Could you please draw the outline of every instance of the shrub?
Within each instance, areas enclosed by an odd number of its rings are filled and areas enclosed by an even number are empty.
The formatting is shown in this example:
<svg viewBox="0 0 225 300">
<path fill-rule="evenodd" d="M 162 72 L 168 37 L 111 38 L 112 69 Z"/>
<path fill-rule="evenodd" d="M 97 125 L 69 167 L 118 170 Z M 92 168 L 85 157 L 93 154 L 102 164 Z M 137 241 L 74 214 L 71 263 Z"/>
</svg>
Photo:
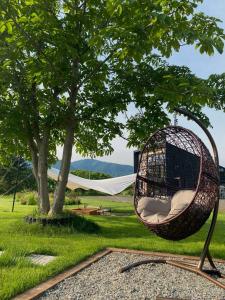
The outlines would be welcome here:
<svg viewBox="0 0 225 300">
<path fill-rule="evenodd" d="M 16 200 L 17 202 L 21 202 L 22 197 L 23 197 L 23 193 L 18 192 L 17 194 L 16 192 Z M 21 203 L 21 204 L 22 204 L 23 203 Z"/>
<path fill-rule="evenodd" d="M 65 199 L 65 205 L 80 205 L 81 204 L 81 200 L 79 198 L 75 199 L 67 197 Z"/>
<path fill-rule="evenodd" d="M 74 191 L 70 191 L 66 193 L 65 201 L 65 205 L 80 205 L 81 203 L 81 201 L 77 195 L 78 194 Z"/>
<path fill-rule="evenodd" d="M 67 192 L 65 198 L 65 200 L 64 204 L 67 205 L 79 205 L 81 204 L 81 200 L 77 197 L 77 194 L 76 196 L 72 190 L 71 192 Z M 52 205 L 54 200 L 54 195 L 55 194 L 51 193 L 49 195 L 50 204 Z"/>
<path fill-rule="evenodd" d="M 38 197 L 37 193 L 35 192 L 26 192 L 22 193 L 18 193 L 16 197 L 16 201 L 18 201 L 23 205 L 37 205 Z M 71 192 L 69 192 L 65 198 L 65 205 L 79 205 L 81 204 L 81 200 L 75 194 Z M 52 206 L 53 202 L 54 197 L 53 193 L 50 193 L 49 196 L 50 202 Z"/>
<path fill-rule="evenodd" d="M 30 195 L 28 195 L 27 201 L 27 205 L 37 205 L 38 198 L 37 193 L 30 193 Z"/>
<path fill-rule="evenodd" d="M 21 206 L 22 205 L 26 205 L 27 204 L 27 200 L 25 198 L 21 198 L 20 201 Z"/>
<path fill-rule="evenodd" d="M 16 200 L 21 202 L 19 203 L 22 205 L 37 205 L 38 197 L 38 196 L 36 192 L 27 192 L 25 193 L 18 193 L 17 196 Z"/>
</svg>

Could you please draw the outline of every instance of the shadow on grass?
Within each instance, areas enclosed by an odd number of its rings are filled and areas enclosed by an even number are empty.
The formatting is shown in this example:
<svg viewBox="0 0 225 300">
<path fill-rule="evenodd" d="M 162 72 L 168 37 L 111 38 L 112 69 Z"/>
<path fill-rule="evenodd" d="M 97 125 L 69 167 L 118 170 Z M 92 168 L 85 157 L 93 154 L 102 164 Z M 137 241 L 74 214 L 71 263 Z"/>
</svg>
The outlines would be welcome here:
<svg viewBox="0 0 225 300">
<path fill-rule="evenodd" d="M 101 236 L 105 238 L 116 239 L 127 238 L 131 238 L 146 239 L 150 244 L 152 241 L 157 242 L 163 242 L 169 245 L 178 246 L 180 245 L 183 248 L 187 248 L 185 252 L 189 251 L 188 247 L 192 248 L 195 243 L 196 248 L 198 244 L 199 251 L 201 251 L 207 236 L 211 221 L 211 217 L 204 225 L 200 230 L 193 235 L 185 239 L 178 241 L 169 241 L 158 237 L 154 234 L 148 229 L 134 216 L 133 217 L 119 218 L 98 219 L 97 223 L 101 225 Z M 225 220 L 218 220 L 216 225 L 215 230 L 212 241 L 212 245 L 215 244 L 220 245 L 225 247 Z"/>
<path fill-rule="evenodd" d="M 89 220 L 82 216 L 68 212 L 66 212 L 62 214 L 54 217 L 44 216 L 32 216 L 34 215 L 27 216 L 23 219 L 29 224 L 38 223 L 44 226 L 62 227 L 69 227 L 77 231 L 89 233 L 96 233 L 98 232 L 100 228 L 99 227 L 96 223 L 91 220 Z"/>
<path fill-rule="evenodd" d="M 77 237 L 80 233 L 83 235 L 87 235 L 87 240 L 89 237 L 89 233 L 96 233 L 97 237 L 109 240 L 114 240 L 117 244 L 116 240 L 121 241 L 130 239 L 134 239 L 142 241 L 145 243 L 164 243 L 169 246 L 174 247 L 181 247 L 187 253 L 191 251 L 191 247 L 198 248 L 200 252 L 202 248 L 207 235 L 210 224 L 210 220 L 195 234 L 183 240 L 174 242 L 164 240 L 158 237 L 147 229 L 137 218 L 136 216 L 123 217 L 89 216 L 86 218 L 78 217 L 74 225 L 65 227 L 63 226 L 50 226 L 52 225 L 43 226 L 39 224 L 27 224 L 21 220 L 11 223 L 7 231 L 18 233 L 30 236 L 62 237 Z M 225 218 L 224 220 L 220 218 L 217 223 L 214 234 L 212 244 L 225 246 Z M 219 253 L 219 247 L 217 251 Z"/>
<path fill-rule="evenodd" d="M 51 224 L 43 224 L 38 220 L 32 223 L 27 223 L 22 217 L 18 220 L 14 220 L 14 222 L 10 222 L 7 232 L 10 234 L 17 234 L 17 233 L 26 235 L 35 236 L 41 236 L 39 235 L 48 236 L 62 236 L 81 233 L 91 234 L 95 234 L 100 232 L 100 226 L 92 220 L 85 218 L 81 216 L 74 215 L 71 217 L 69 217 L 66 223 L 61 224 L 58 222 Z"/>
</svg>

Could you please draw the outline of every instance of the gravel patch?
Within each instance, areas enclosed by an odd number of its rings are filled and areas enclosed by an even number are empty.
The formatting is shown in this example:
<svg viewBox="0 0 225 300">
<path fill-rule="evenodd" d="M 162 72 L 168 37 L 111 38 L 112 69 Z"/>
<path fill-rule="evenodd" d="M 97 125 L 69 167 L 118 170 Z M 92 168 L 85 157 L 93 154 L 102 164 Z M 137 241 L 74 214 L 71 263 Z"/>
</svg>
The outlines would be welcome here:
<svg viewBox="0 0 225 300">
<path fill-rule="evenodd" d="M 120 268 L 136 261 L 150 258 L 149 256 L 129 254 L 119 253 L 110 253 L 79 273 L 61 282 L 37 299 L 42 300 L 70 299 L 81 300 L 113 300 L 118 299 L 153 300 L 157 297 L 164 297 L 186 299 L 195 300 L 193 299 L 210 300 L 225 300 L 225 290 L 216 286 L 209 281 L 193 273 L 165 264 L 154 264 L 143 265 L 132 269 L 124 273 L 119 273 Z M 225 266 L 222 264 L 218 264 L 218 269 L 225 274 Z"/>
</svg>

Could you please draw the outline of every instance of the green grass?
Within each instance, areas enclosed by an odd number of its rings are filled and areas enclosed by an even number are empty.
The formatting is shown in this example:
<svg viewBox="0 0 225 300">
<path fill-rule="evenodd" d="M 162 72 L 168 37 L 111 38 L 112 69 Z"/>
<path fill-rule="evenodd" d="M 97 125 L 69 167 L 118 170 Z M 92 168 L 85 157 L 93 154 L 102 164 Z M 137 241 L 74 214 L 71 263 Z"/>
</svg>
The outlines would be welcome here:
<svg viewBox="0 0 225 300">
<path fill-rule="evenodd" d="M 177 242 L 172 242 L 161 239 L 152 234 L 141 224 L 134 215 L 123 217 L 93 216 L 89 216 L 88 219 L 94 221 L 101 227 L 101 231 L 97 234 L 90 234 L 77 232 L 73 229 L 66 227 L 65 228 L 49 226 L 44 227 L 38 224 L 29 225 L 23 221 L 23 217 L 32 212 L 34 206 L 21 205 L 17 202 L 15 206 L 15 211 L 11 213 L 11 197 L 6 197 L 0 200 L 0 250 L 5 250 L 4 254 L 0 258 L 0 300 L 9 299 L 13 296 L 39 283 L 69 267 L 76 264 L 102 249 L 108 247 L 116 247 L 157 251 L 194 255 L 200 254 L 209 225 L 209 222 L 195 235 L 185 240 Z M 220 213 L 211 249 L 213 256 L 225 259 L 225 216 Z M 111 201 L 81 199 L 83 203 L 87 203 L 93 206 L 101 206 L 110 208 L 114 211 L 125 212 L 131 212 L 133 209 L 131 204 L 127 203 L 119 203 Z M 57 255 L 57 259 L 46 266 L 36 266 L 29 262 L 25 257 L 32 253 L 50 254 Z"/>
<path fill-rule="evenodd" d="M 98 207 L 102 206 L 104 208 L 108 208 L 112 210 L 112 212 L 125 213 L 132 213 L 134 212 L 133 205 L 129 203 L 125 202 L 118 202 L 111 200 L 102 200 L 102 198 L 98 200 L 96 197 L 78 197 L 81 199 L 81 203 L 79 206 L 79 207 L 83 208 L 85 204 L 86 205 L 94 207 Z M 71 206 L 67 206 L 67 208 L 73 208 Z M 78 207 L 77 206 L 73 206 L 74 207 Z"/>
</svg>

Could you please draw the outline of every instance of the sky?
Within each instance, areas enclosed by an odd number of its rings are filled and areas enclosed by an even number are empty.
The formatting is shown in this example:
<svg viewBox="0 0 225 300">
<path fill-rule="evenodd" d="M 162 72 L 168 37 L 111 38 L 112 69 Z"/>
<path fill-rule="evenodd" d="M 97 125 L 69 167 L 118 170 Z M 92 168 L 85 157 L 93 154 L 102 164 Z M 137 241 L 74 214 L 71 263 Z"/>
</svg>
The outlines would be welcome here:
<svg viewBox="0 0 225 300">
<path fill-rule="evenodd" d="M 225 49 L 223 55 L 215 54 L 212 56 L 201 54 L 191 46 L 183 46 L 178 53 L 174 53 L 168 60 L 169 64 L 180 65 L 180 66 L 185 65 L 189 67 L 193 73 L 202 78 L 206 78 L 211 74 L 219 74 L 225 72 Z M 225 166 L 225 113 L 213 110 L 214 109 L 205 109 L 204 111 L 209 118 L 212 125 L 210 131 L 214 138 L 218 148 L 220 164 Z M 109 156 L 97 157 L 98 160 L 112 162 L 116 163 L 133 165 L 133 148 L 128 149 L 126 146 L 126 142 L 121 138 L 115 138 L 112 143 L 114 150 L 113 154 Z M 200 5 L 198 9 L 211 16 L 217 17 L 221 20 L 220 27 L 225 28 L 225 0 L 205 0 L 202 5 Z M 178 125 L 183 126 L 191 130 L 195 133 L 209 146 L 207 139 L 199 127 L 191 121 L 187 121 L 184 117 L 178 117 Z M 84 158 L 77 154 L 74 149 L 72 157 L 72 161 L 82 159 Z M 62 155 L 62 148 L 58 146 L 58 158 L 61 159 Z"/>
</svg>

